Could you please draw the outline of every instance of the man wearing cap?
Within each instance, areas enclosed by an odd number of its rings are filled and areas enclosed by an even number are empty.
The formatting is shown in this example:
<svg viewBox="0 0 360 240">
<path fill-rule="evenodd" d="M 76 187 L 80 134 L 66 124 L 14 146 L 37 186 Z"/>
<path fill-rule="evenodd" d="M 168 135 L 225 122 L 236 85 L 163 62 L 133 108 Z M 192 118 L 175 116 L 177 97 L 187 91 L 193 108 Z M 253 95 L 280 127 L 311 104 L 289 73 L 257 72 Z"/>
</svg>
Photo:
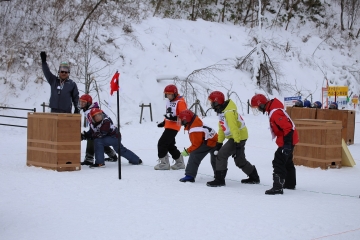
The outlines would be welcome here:
<svg viewBox="0 0 360 240">
<path fill-rule="evenodd" d="M 70 67 L 68 62 L 62 62 L 59 67 L 58 76 L 53 75 L 51 72 L 46 61 L 47 56 L 45 52 L 41 52 L 40 54 L 42 62 L 42 69 L 46 79 L 50 85 L 51 90 L 51 94 L 49 104 L 52 113 L 71 113 L 72 105 L 73 103 L 74 107 L 74 113 L 79 113 L 78 105 L 79 97 L 79 92 L 76 84 L 73 80 L 69 79 Z"/>
</svg>

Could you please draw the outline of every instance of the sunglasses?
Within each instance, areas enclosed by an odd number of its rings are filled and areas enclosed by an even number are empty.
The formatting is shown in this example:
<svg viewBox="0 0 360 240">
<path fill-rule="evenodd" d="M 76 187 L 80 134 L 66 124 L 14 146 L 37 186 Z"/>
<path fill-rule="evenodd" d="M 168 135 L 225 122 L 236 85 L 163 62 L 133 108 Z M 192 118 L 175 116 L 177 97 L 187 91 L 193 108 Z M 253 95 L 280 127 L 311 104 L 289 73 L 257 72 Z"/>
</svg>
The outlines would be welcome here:
<svg viewBox="0 0 360 240">
<path fill-rule="evenodd" d="M 61 73 L 64 74 L 62 73 L 68 74 L 70 72 L 64 71 L 60 71 L 60 73 Z"/>
</svg>

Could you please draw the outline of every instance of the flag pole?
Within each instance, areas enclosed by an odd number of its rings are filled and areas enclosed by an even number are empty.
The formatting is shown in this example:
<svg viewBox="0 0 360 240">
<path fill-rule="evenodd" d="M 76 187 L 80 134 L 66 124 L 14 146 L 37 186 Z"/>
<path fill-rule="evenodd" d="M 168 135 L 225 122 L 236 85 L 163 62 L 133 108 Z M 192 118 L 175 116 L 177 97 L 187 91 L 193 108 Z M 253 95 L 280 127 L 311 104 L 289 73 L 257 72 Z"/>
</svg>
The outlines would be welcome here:
<svg viewBox="0 0 360 240">
<path fill-rule="evenodd" d="M 117 82 L 117 115 L 117 125 L 119 133 L 118 144 L 118 178 L 121 179 L 121 159 L 120 148 L 121 142 L 120 125 L 120 113 L 119 96 L 119 81 L 120 77 L 118 77 Z M 119 71 L 115 72 L 118 73 L 118 72 Z"/>
</svg>

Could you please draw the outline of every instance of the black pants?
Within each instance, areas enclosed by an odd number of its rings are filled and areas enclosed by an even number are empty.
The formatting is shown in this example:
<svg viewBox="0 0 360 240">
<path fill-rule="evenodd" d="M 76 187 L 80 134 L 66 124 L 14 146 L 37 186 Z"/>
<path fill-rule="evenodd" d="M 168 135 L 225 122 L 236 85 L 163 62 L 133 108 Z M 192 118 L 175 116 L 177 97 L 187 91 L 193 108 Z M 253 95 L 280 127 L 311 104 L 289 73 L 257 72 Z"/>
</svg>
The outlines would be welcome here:
<svg viewBox="0 0 360 240">
<path fill-rule="evenodd" d="M 166 153 L 170 153 L 173 159 L 178 159 L 180 156 L 180 152 L 175 145 L 176 144 L 175 140 L 176 134 L 177 136 L 178 131 L 173 129 L 165 129 L 158 142 L 158 146 L 157 144 L 158 150 L 158 157 L 161 158 L 165 157 L 168 154 Z"/>
<path fill-rule="evenodd" d="M 283 147 L 279 147 L 276 151 L 274 156 L 274 160 L 272 162 L 274 174 L 275 174 L 279 175 L 281 179 L 285 179 L 285 185 L 291 187 L 295 187 L 296 183 L 296 170 L 293 161 L 293 154 L 294 146 L 292 147 L 292 151 L 288 156 L 288 157 L 284 156 L 282 152 Z"/>
</svg>

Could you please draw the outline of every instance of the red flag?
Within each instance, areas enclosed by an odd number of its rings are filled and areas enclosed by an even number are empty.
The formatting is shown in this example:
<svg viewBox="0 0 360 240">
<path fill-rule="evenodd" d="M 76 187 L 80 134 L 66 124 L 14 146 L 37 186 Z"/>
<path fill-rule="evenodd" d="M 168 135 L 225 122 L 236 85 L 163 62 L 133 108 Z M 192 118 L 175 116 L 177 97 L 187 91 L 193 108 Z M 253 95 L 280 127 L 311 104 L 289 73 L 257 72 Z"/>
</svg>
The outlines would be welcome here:
<svg viewBox="0 0 360 240">
<path fill-rule="evenodd" d="M 120 73 L 117 72 L 119 71 L 117 71 L 112 78 L 110 84 L 110 93 L 112 96 L 113 92 L 120 90 L 119 89 L 119 84 L 118 84 Z"/>
</svg>

